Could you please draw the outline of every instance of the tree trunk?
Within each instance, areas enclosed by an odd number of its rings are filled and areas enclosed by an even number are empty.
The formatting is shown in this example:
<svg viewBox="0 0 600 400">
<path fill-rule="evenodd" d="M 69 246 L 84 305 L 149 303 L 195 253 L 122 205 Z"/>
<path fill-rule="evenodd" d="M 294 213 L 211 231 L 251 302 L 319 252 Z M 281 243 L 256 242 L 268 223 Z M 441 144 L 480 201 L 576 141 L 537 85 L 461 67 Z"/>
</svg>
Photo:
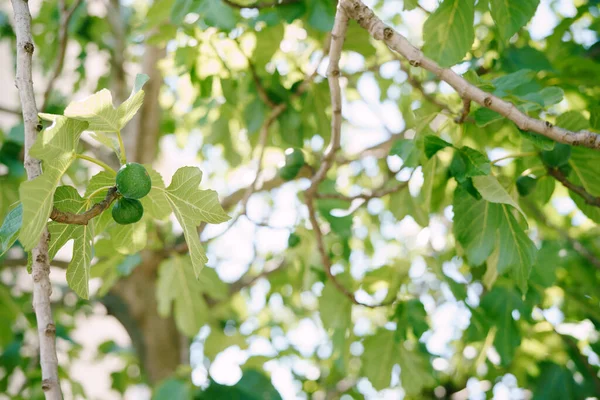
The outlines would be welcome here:
<svg viewBox="0 0 600 400">
<path fill-rule="evenodd" d="M 135 268 L 131 275 L 121 280 L 114 286 L 109 295 L 104 298 L 103 302 L 109 313 L 117 318 L 124 326 L 131 338 L 134 347 L 140 359 L 140 362 L 150 384 L 154 384 L 174 373 L 178 365 L 182 364 L 181 349 L 184 344 L 172 317 L 164 318 L 158 315 L 157 307 L 156 290 L 157 269 L 160 261 L 153 252 L 143 252 L 143 262 Z"/>
</svg>

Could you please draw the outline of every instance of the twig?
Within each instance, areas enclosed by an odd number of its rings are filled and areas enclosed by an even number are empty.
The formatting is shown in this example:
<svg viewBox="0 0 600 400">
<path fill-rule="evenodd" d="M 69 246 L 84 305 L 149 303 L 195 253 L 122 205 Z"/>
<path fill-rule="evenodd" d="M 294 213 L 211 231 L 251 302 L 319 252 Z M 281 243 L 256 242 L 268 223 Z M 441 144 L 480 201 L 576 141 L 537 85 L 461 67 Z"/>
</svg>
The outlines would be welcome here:
<svg viewBox="0 0 600 400">
<path fill-rule="evenodd" d="M 591 194 L 583 187 L 575 184 L 568 180 L 568 179 L 559 169 L 553 168 L 548 168 L 547 170 L 549 174 L 557 180 L 564 186 L 568 189 L 580 196 L 588 204 L 596 207 L 600 207 L 600 197 L 596 197 Z"/>
<path fill-rule="evenodd" d="M 319 184 L 324 180 L 335 159 L 335 155 L 340 146 L 342 115 L 342 106 L 341 89 L 339 81 L 340 70 L 339 65 L 343 44 L 348 26 L 349 19 L 344 9 L 338 5 L 331 37 L 329 56 L 328 78 L 331 95 L 332 115 L 331 141 L 322 159 L 320 167 L 311 180 L 311 184 L 305 193 L 305 200 L 308 210 L 309 217 L 315 236 L 318 248 L 326 275 L 339 291 L 343 294 L 354 304 L 372 308 L 390 304 L 396 299 L 375 305 L 370 305 L 358 301 L 352 292 L 339 282 L 331 270 L 332 264 L 325 246 L 323 235 L 318 221 L 314 203 Z"/>
<path fill-rule="evenodd" d="M 27 258 L 21 258 L 17 259 L 6 259 L 2 260 L 2 268 L 11 267 L 22 267 L 26 266 L 28 262 Z M 68 266 L 69 262 L 65 261 L 56 260 L 52 260 L 49 265 L 57 268 L 66 269 Z"/>
<path fill-rule="evenodd" d="M 336 193 L 326 194 L 316 193 L 315 197 L 321 199 L 336 199 L 340 200 L 351 201 L 361 199 L 366 201 L 370 200 L 374 198 L 378 198 L 383 197 L 389 194 L 397 192 L 404 189 L 408 186 L 408 181 L 389 188 L 380 188 L 369 193 L 364 193 L 354 196 L 348 196 Z"/>
<path fill-rule="evenodd" d="M 282 260 L 277 266 L 273 268 L 268 270 L 264 270 L 256 276 L 251 277 L 246 274 L 236 281 L 231 284 L 229 292 L 231 296 L 232 295 L 240 291 L 244 288 L 251 286 L 257 281 L 281 270 L 286 266 L 285 260 Z"/>
<path fill-rule="evenodd" d="M 449 113 L 453 113 L 446 104 L 442 103 L 436 98 L 432 95 L 426 92 L 423 86 L 422 87 L 422 82 L 415 78 L 411 73 L 409 69 L 402 62 L 398 56 L 398 60 L 400 63 L 400 68 L 407 76 L 407 82 L 423 96 L 426 100 L 434 105 L 440 109 L 448 111 Z"/>
<path fill-rule="evenodd" d="M 277 1 L 277 0 L 266 3 L 258 3 L 246 5 L 239 4 L 231 0 L 223 0 L 223 2 L 231 7 L 238 9 L 242 9 L 246 8 L 253 9 L 264 9 L 284 5 L 296 3 L 301 0 L 283 0 Z"/>
<path fill-rule="evenodd" d="M 457 123 L 463 123 L 467 118 L 470 112 L 471 108 L 471 100 L 467 98 L 463 98 L 463 108 L 461 112 L 461 115 L 456 118 L 455 121 Z"/>
<path fill-rule="evenodd" d="M 600 135 L 590 131 L 584 130 L 573 132 L 553 125 L 549 122 L 530 117 L 521 111 L 513 104 L 480 89 L 473 85 L 449 68 L 442 68 L 434 61 L 425 56 L 422 51 L 412 45 L 405 37 L 386 25 L 360 0 L 340 0 L 339 5 L 347 12 L 348 16 L 354 19 L 377 40 L 383 40 L 387 46 L 408 59 L 410 64 L 415 67 L 421 66 L 434 74 L 454 88 L 463 99 L 468 99 L 497 112 L 517 125 L 521 130 L 530 131 L 537 133 L 559 142 L 577 146 L 583 146 L 595 149 L 600 149 Z"/>
<path fill-rule="evenodd" d="M 58 363 L 55 344 L 56 328 L 52 314 L 50 298 L 52 289 L 49 277 L 49 264 L 48 249 L 49 237 L 48 230 L 44 229 L 39 242 L 32 251 L 33 305 L 37 321 L 40 353 L 40 362 L 42 373 L 42 387 L 46 400 L 61 400 L 62 396 L 58 374 Z M 39 130 L 37 110 L 32 78 L 32 58 L 34 47 L 31 31 L 31 14 L 26 0 L 12 0 L 17 47 L 16 82 L 20 98 L 24 124 L 24 164 L 29 181 L 42 174 L 40 161 L 31 157 L 29 153 L 31 147 L 35 141 Z"/>
<path fill-rule="evenodd" d="M 0 106 L 0 112 L 21 116 L 21 112 L 20 110 L 12 109 L 2 106 Z"/>
<path fill-rule="evenodd" d="M 524 157 L 535 156 L 539 154 L 536 152 L 522 152 L 524 153 L 519 153 L 509 154 L 490 161 L 490 164 L 495 164 L 501 161 L 512 158 L 519 158 Z"/>
<path fill-rule="evenodd" d="M 87 225 L 90 220 L 99 215 L 111 205 L 113 201 L 118 198 L 117 187 L 111 187 L 108 191 L 105 198 L 100 202 L 95 204 L 88 210 L 80 214 L 77 214 L 61 211 L 54 207 L 51 213 L 50 218 L 56 222 L 68 224 Z"/>
<path fill-rule="evenodd" d="M 60 18 L 60 27 L 58 41 L 59 41 L 58 52 L 54 69 L 44 93 L 41 110 L 46 110 L 49 98 L 53 89 L 55 82 L 60 75 L 63 69 L 68 41 L 68 27 L 74 13 L 83 0 L 75 0 L 71 7 L 68 10 L 64 0 L 59 0 L 59 6 L 61 15 Z"/>
</svg>

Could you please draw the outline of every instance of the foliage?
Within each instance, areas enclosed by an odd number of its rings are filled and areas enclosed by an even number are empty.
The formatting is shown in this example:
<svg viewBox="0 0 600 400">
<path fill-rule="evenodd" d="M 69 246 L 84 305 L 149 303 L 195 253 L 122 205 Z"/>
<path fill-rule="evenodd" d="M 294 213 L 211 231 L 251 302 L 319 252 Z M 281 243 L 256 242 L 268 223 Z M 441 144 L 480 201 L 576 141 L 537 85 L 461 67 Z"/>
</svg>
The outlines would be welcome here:
<svg viewBox="0 0 600 400">
<path fill-rule="evenodd" d="M 66 32 L 70 42 L 65 74 L 74 84 L 56 87 L 40 117 L 44 125 L 30 153 L 42 162 L 43 174 L 27 182 L 23 167 L 23 124 L 0 113 L 0 263 L 5 263 L 0 290 L 0 364 L 3 368 L 0 390 L 16 398 L 42 397 L 35 348 L 28 338 L 36 329 L 29 288 L 22 285 L 28 256 L 46 227 L 50 233 L 49 254 L 53 266 L 66 266 L 64 283 L 56 279 L 52 299 L 61 358 L 61 378 L 74 395 L 85 397 L 85 383 L 72 380 L 68 369 L 83 347 L 72 337 L 81 318 L 99 313 L 94 305 L 101 303 L 112 313 L 117 294 L 136 315 L 116 316 L 125 327 L 157 339 L 143 324 L 153 319 L 178 331 L 159 343 L 171 350 L 180 343 L 180 334 L 191 340 L 190 361 L 155 380 L 145 362 L 151 350 L 133 334 L 131 349 L 107 340 L 97 350 L 99 357 L 118 356 L 127 368 L 112 374 L 112 389 L 123 394 L 135 383 L 152 385 L 154 399 L 277 399 L 302 392 L 304 397 L 399 398 L 434 398 L 459 392 L 472 380 L 511 393 L 516 397 L 585 399 L 599 393 L 600 305 L 600 152 L 555 142 L 539 134 L 519 129 L 515 123 L 483 105 L 466 103 L 438 77 L 401 58 L 352 20 L 347 30 L 340 66 L 344 99 L 341 148 L 330 161 L 322 158 L 330 141 L 333 110 L 323 61 L 336 10 L 330 0 L 160 0 L 127 2 L 119 5 L 120 30 L 85 1 L 75 8 Z M 441 66 L 454 68 L 472 85 L 514 104 L 521 112 L 565 129 L 600 131 L 597 2 L 578 1 L 567 14 L 550 1 L 558 23 L 542 37 L 531 23 L 540 1 L 445 0 L 428 9 L 429 1 L 370 1 L 374 12 Z M 50 72 L 60 49 L 54 37 L 61 24 L 59 2 L 45 1 L 33 19 L 36 68 Z M 144 197 L 120 187 L 118 169 L 127 163 L 143 169 L 152 185 Z M 240 381 L 226 386 L 214 368 L 234 350 L 242 354 Z M 120 193 L 87 224 L 57 223 L 55 214 L 81 215 L 108 198 L 116 184 Z M 330 162 L 315 194 L 314 208 L 324 237 L 318 237 L 307 213 L 308 181 Z M 126 197 L 139 197 L 140 220 L 119 220 Z M 15 46 L 9 11 L 0 14 L 0 40 Z M 145 75 L 125 76 L 119 61 L 144 66 Z M 158 48 L 162 53 L 154 68 L 159 75 L 147 71 L 147 55 Z M 100 57 L 110 57 L 110 67 L 89 67 Z M 157 136 L 142 130 L 155 115 Z M 24 384 L 7 389 L 20 373 L 28 377 Z M 123 293 L 138 278 L 136 290 Z"/>
</svg>

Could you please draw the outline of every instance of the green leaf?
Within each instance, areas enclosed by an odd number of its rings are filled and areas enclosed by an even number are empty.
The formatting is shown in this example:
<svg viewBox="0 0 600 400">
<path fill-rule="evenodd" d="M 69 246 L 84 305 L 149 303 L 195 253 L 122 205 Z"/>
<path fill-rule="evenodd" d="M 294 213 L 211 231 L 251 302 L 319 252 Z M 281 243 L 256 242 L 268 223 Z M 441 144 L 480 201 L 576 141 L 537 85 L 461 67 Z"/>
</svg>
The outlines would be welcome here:
<svg viewBox="0 0 600 400">
<path fill-rule="evenodd" d="M 589 123 L 591 128 L 599 132 L 600 128 L 600 106 L 595 106 L 591 108 L 590 109 L 590 119 Z"/>
<path fill-rule="evenodd" d="M 500 287 L 495 287 L 492 291 L 488 292 L 481 300 L 481 308 L 486 311 L 486 315 L 497 329 L 494 341 L 494 346 L 501 357 L 502 365 L 506 366 L 510 364 L 514 356 L 515 351 L 521 342 L 521 336 L 516 322 L 512 316 L 513 310 L 518 310 L 522 315 L 526 312 L 524 304 L 519 296 L 514 290 L 510 290 Z"/>
<path fill-rule="evenodd" d="M 527 293 L 528 283 L 528 279 L 531 272 L 532 265 L 535 263 L 537 250 L 536 246 L 519 225 L 510 210 L 504 205 L 502 205 L 502 223 L 498 232 L 499 238 L 499 254 L 497 266 L 498 273 L 501 274 L 509 270 L 511 271 L 513 278 L 523 293 Z"/>
<path fill-rule="evenodd" d="M 401 370 L 400 374 L 402 387 L 409 396 L 414 396 L 414 398 L 423 398 L 419 396 L 424 388 L 426 388 L 434 386 L 436 382 L 429 367 L 429 362 L 417 349 L 409 350 L 404 346 L 399 346 L 399 363 Z"/>
<path fill-rule="evenodd" d="M 443 67 L 449 67 L 461 61 L 472 46 L 474 39 L 474 0 L 444 0 L 437 10 L 428 17 L 423 27 L 423 36 L 425 43 L 423 48 L 424 54 L 435 60 Z"/>
<path fill-rule="evenodd" d="M 523 211 L 515 200 L 500 183 L 496 177 L 491 175 L 479 176 L 473 177 L 473 184 L 485 200 L 493 203 L 506 204 L 510 205 L 520 211 L 524 218 L 526 217 Z"/>
<path fill-rule="evenodd" d="M 473 177 L 483 175 L 488 175 L 491 171 L 491 166 L 488 157 L 478 151 L 466 146 L 459 149 L 459 153 L 465 163 L 466 172 L 465 173 L 466 177 Z"/>
<path fill-rule="evenodd" d="M 237 345 L 241 350 L 247 348 L 247 344 L 244 336 L 237 332 L 232 335 L 228 335 L 224 333 L 222 327 L 218 326 L 211 326 L 211 332 L 204 344 L 204 356 L 209 358 L 210 360 L 214 360 L 219 353 L 231 346 Z"/>
<path fill-rule="evenodd" d="M 203 173 L 196 167 L 182 167 L 176 171 L 168 188 L 162 190 L 167 201 L 184 231 L 184 235 L 188 245 L 195 274 L 197 278 L 203 266 L 208 260 L 202 247 L 196 227 L 203 222 L 216 224 L 227 221 L 231 218 L 225 213 L 218 200 L 217 193 L 211 190 L 202 190 L 198 189 Z"/>
<path fill-rule="evenodd" d="M 395 318 L 397 321 L 397 331 L 408 331 L 412 330 L 417 339 L 421 337 L 429 328 L 429 324 L 427 322 L 427 314 L 422 303 L 417 299 L 412 299 L 405 302 L 399 303 L 395 312 Z M 402 336 L 406 339 L 406 334 Z"/>
<path fill-rule="evenodd" d="M 434 135 L 426 135 L 424 138 L 424 151 L 427 158 L 431 158 L 439 151 L 447 147 L 453 147 L 453 145 L 445 141 L 439 137 Z"/>
<path fill-rule="evenodd" d="M 547 166 L 555 168 L 560 167 L 567 164 L 571 155 L 572 146 L 566 144 L 560 143 L 556 143 L 553 149 L 545 151 L 542 151 L 541 156 L 542 160 Z"/>
<path fill-rule="evenodd" d="M 573 399 L 578 398 L 575 388 L 577 385 L 573 377 L 573 373 L 568 369 L 551 362 L 545 361 L 540 364 L 540 373 L 537 382 L 536 388 L 533 394 L 533 400 L 554 400 Z"/>
<path fill-rule="evenodd" d="M 569 111 L 562 114 L 557 118 L 556 123 L 557 126 L 573 131 L 585 130 L 589 128 L 589 122 L 580 112 L 576 111 Z"/>
<path fill-rule="evenodd" d="M 309 3 L 308 18 L 308 22 L 311 27 L 323 32 L 330 32 L 333 27 L 335 12 L 335 4 L 327 0 L 314 0 Z"/>
<path fill-rule="evenodd" d="M 591 194 L 595 196 L 600 196 L 600 154 L 598 151 L 579 147 L 571 147 L 571 156 L 568 162 L 572 169 L 570 176 L 570 178 L 573 182 L 582 186 Z"/>
<path fill-rule="evenodd" d="M 256 44 L 253 55 L 254 64 L 258 66 L 262 69 L 272 58 L 279 48 L 284 36 L 284 24 L 278 24 L 272 27 L 265 27 L 260 31 L 255 33 L 256 35 Z"/>
<path fill-rule="evenodd" d="M 403 165 L 410 167 L 416 167 L 419 163 L 419 158 L 420 152 L 414 140 L 402 139 L 393 143 L 393 144 L 389 152 L 390 155 L 396 155 L 400 157 L 403 161 Z"/>
<path fill-rule="evenodd" d="M 191 387 L 190 381 L 170 378 L 160 383 L 160 384 L 156 389 L 152 397 L 152 400 L 188 400 L 192 398 Z"/>
<path fill-rule="evenodd" d="M 164 194 L 165 185 L 162 176 L 149 165 L 145 165 L 145 167 L 148 172 L 152 182 L 152 187 L 148 195 L 144 197 L 140 200 L 144 208 L 145 213 L 153 218 L 162 220 L 168 217 L 171 211 L 169 204 Z"/>
<path fill-rule="evenodd" d="M 0 257 L 2 257 L 13 245 L 16 242 L 22 222 L 22 213 L 23 208 L 21 203 L 20 203 L 10 211 L 6 216 L 0 228 Z"/>
<path fill-rule="evenodd" d="M 335 287 L 331 280 L 327 280 L 319 301 L 319 313 L 324 327 L 328 330 L 342 329 L 345 330 L 351 327 L 351 320 L 352 304 L 348 298 Z"/>
<path fill-rule="evenodd" d="M 147 241 L 147 226 L 146 221 L 142 220 L 136 223 L 126 225 L 114 224 L 109 228 L 109 232 L 113 248 L 118 252 L 122 254 L 127 255 L 138 253 L 146 247 Z"/>
<path fill-rule="evenodd" d="M 503 117 L 502 115 L 488 108 L 480 107 L 473 113 L 474 117 L 477 127 L 484 127 L 494 122 L 501 120 Z"/>
<path fill-rule="evenodd" d="M 424 209 L 424 205 L 416 198 L 411 195 L 409 189 L 404 189 L 391 194 L 389 202 L 389 209 L 397 220 L 400 221 L 408 215 L 410 215 L 420 226 L 425 227 L 429 225 L 429 217 Z"/>
<path fill-rule="evenodd" d="M 519 195 L 524 197 L 529 195 L 536 189 L 537 179 L 529 176 L 521 176 L 517 178 L 516 185 Z"/>
<path fill-rule="evenodd" d="M 495 0 L 490 0 L 490 9 L 493 20 L 500 33 L 501 38 L 505 43 L 533 17 L 539 3 L 539 0 L 521 0 L 517 1 Z"/>
<path fill-rule="evenodd" d="M 261 373 L 255 370 L 245 370 L 243 376 L 235 385 L 231 386 L 221 385 L 211 380 L 210 386 L 204 391 L 199 393 L 196 398 L 200 400 L 282 400 L 281 396 L 272 384 L 270 379 Z"/>
<path fill-rule="evenodd" d="M 460 188 L 455 191 L 453 208 L 454 210 L 454 221 L 453 228 L 454 234 L 457 240 L 464 248 L 470 264 L 474 266 L 480 265 L 491 255 L 496 243 L 496 233 L 501 223 L 500 206 L 483 200 L 476 200 L 464 189 Z"/>
<path fill-rule="evenodd" d="M 58 250 L 71 239 L 74 239 L 72 259 L 68 266 L 66 275 L 68 285 L 81 297 L 85 299 L 89 299 L 89 286 L 90 270 L 92 255 L 92 241 L 94 237 L 93 228 L 92 224 L 84 225 L 79 225 L 61 224 L 53 222 L 48 225 L 48 227 L 51 237 L 49 248 L 49 257 L 53 258 Z M 70 186 L 60 186 L 56 191 L 54 198 L 54 204 L 60 210 L 65 212 L 78 213 L 82 212 L 86 210 L 86 201 L 80 196 L 75 188 Z"/>
<path fill-rule="evenodd" d="M 236 26 L 238 18 L 232 8 L 224 3 L 222 0 L 200 0 L 195 10 L 201 17 L 207 25 L 215 27 L 227 31 L 233 30 Z"/>
<path fill-rule="evenodd" d="M 23 182 L 19 190 L 21 201 L 23 205 L 23 222 L 19 236 L 20 242 L 27 251 L 31 250 L 38 242 L 41 234 L 46 225 L 52 209 L 54 193 L 62 177 L 75 158 L 75 151 L 80 135 L 87 127 L 87 123 L 63 117 L 58 116 L 51 127 L 39 135 L 30 151 L 31 155 L 43 161 L 43 174 L 30 181 Z"/>
<path fill-rule="evenodd" d="M 431 211 L 432 200 L 437 168 L 439 164 L 438 157 L 432 157 L 423 167 L 423 175 L 424 181 L 419 196 L 422 201 L 423 209 L 426 214 L 429 214 Z"/>
<path fill-rule="evenodd" d="M 302 148 L 304 141 L 302 126 L 302 118 L 300 113 L 290 106 L 288 106 L 284 112 L 278 117 L 281 132 L 280 133 L 283 141 L 288 144 L 295 147 Z"/>
<path fill-rule="evenodd" d="M 380 327 L 375 334 L 366 338 L 363 343 L 364 347 L 364 351 L 361 358 L 363 375 L 367 377 L 376 390 L 381 390 L 390 386 L 392 369 L 394 365 L 398 362 L 402 345 L 396 338 L 394 332 L 381 328 Z"/>
<path fill-rule="evenodd" d="M 172 305 L 174 305 L 174 311 L 175 321 L 178 328 L 183 333 L 190 337 L 195 336 L 208 318 L 208 309 L 202 294 L 202 287 L 194 275 L 190 258 L 188 257 L 174 256 L 163 261 L 159 267 L 156 291 L 158 311 L 161 316 L 166 317 L 171 314 Z"/>
<path fill-rule="evenodd" d="M 65 110 L 64 115 L 68 117 L 89 123 L 88 130 L 96 132 L 119 132 L 133 117 L 137 112 L 141 106 L 144 98 L 144 91 L 140 89 L 148 79 L 148 76 L 143 74 L 137 74 L 134 86 L 128 99 L 115 109 L 110 91 L 104 89 L 92 95 L 81 101 L 70 103 Z"/>
<path fill-rule="evenodd" d="M 523 131 L 519 129 L 519 133 L 523 136 L 522 137 L 534 144 L 538 148 L 542 150 L 546 150 L 546 151 L 554 149 L 556 141 L 555 142 L 547 137 L 533 132 Z"/>
<path fill-rule="evenodd" d="M 403 3 L 403 10 L 408 11 L 412 10 L 418 7 L 418 0 L 404 0 Z"/>
</svg>

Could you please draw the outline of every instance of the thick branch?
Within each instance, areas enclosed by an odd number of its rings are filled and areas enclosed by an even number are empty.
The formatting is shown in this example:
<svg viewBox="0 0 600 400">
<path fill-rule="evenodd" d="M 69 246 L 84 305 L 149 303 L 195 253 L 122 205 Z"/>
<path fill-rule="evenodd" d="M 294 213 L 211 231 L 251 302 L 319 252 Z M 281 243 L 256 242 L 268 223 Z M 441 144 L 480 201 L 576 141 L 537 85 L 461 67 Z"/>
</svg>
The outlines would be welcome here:
<svg viewBox="0 0 600 400">
<path fill-rule="evenodd" d="M 471 84 L 449 68 L 442 68 L 434 61 L 425 56 L 420 50 L 412 45 L 405 37 L 386 25 L 360 0 L 340 0 L 340 6 L 347 12 L 348 16 L 356 20 L 374 39 L 384 41 L 389 48 L 397 52 L 406 58 L 412 66 L 416 67 L 420 66 L 431 72 L 454 88 L 463 99 L 470 100 L 499 113 L 506 118 L 512 121 L 522 130 L 535 132 L 559 142 L 577 146 L 582 146 L 600 150 L 600 135 L 586 130 L 575 132 L 554 126 L 549 122 L 530 117 L 521 111 L 513 104 L 484 91 Z"/>
<path fill-rule="evenodd" d="M 548 168 L 548 173 L 557 180 L 564 186 L 584 199 L 584 201 L 588 204 L 596 207 L 600 207 L 600 197 L 596 197 L 591 194 L 583 187 L 575 184 L 568 180 L 568 179 L 559 169 L 553 168 Z"/>
<path fill-rule="evenodd" d="M 68 10 L 64 0 L 59 0 L 60 8 L 60 24 L 58 53 L 56 57 L 56 63 L 51 77 L 45 90 L 41 109 L 44 110 L 48 107 L 48 101 L 56 81 L 60 75 L 63 69 L 68 41 L 68 27 L 74 13 L 83 0 L 76 0 Z"/>
<path fill-rule="evenodd" d="M 56 329 L 52 314 L 50 298 L 52 290 L 49 275 L 49 264 L 48 249 L 49 235 L 47 229 L 43 230 L 39 243 L 32 249 L 33 306 L 37 320 L 42 378 L 42 387 L 46 399 L 57 400 L 63 399 L 58 374 L 58 364 L 55 341 Z M 36 139 L 38 131 L 38 117 L 32 78 L 32 55 L 34 51 L 34 46 L 31 31 L 31 15 L 26 0 L 12 0 L 17 47 L 16 82 L 20 98 L 23 117 L 25 142 L 24 151 L 24 163 L 29 181 L 42 174 L 40 161 L 31 157 L 29 151 Z"/>
<path fill-rule="evenodd" d="M 105 210 L 109 208 L 113 201 L 118 198 L 117 187 L 111 187 L 108 191 L 105 199 L 100 202 L 95 204 L 88 210 L 79 214 L 70 213 L 61 211 L 54 207 L 51 213 L 50 218 L 56 222 L 68 224 L 87 225 L 90 220 L 99 215 Z"/>
</svg>

